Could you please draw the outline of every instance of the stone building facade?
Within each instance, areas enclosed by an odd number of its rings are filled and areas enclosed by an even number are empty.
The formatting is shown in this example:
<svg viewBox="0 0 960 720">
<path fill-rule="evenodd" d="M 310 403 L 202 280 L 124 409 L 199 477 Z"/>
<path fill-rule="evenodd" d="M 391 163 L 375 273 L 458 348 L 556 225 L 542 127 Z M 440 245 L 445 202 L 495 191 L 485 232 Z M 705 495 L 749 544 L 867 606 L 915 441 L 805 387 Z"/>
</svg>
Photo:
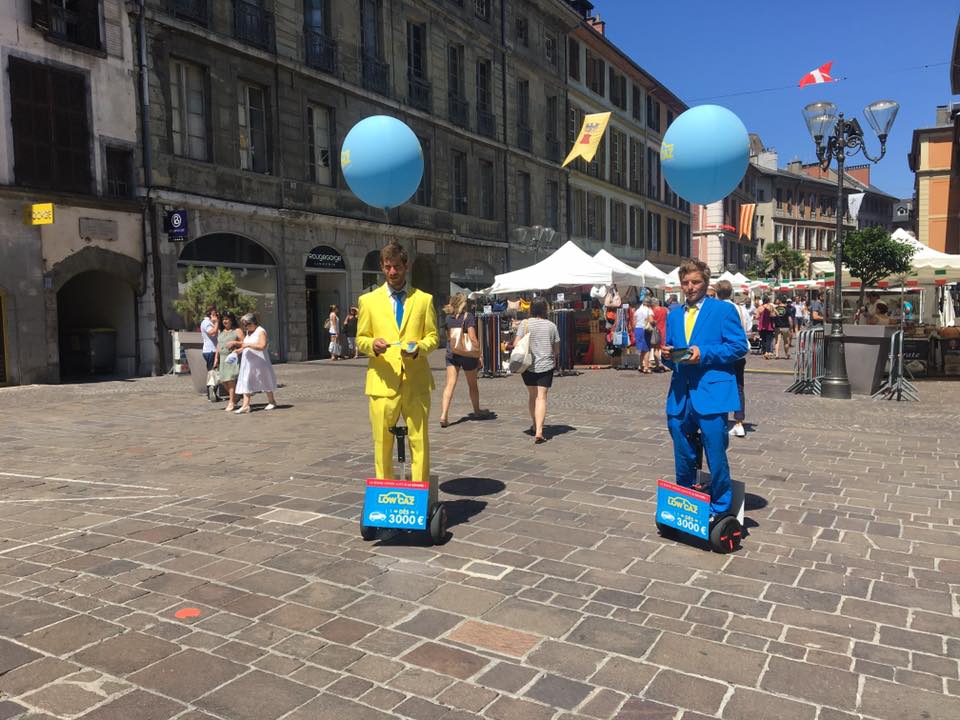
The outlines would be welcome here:
<svg viewBox="0 0 960 720">
<path fill-rule="evenodd" d="M 147 288 L 141 204 L 135 196 L 137 129 L 136 92 L 131 22 L 119 0 L 65 6 L 51 0 L 17 0 L 0 6 L 0 118 L 0 350 L 0 385 L 83 379 L 94 373 L 131 375 L 150 371 L 154 352 L 153 303 Z M 52 215 L 38 208 L 35 219 L 49 222 L 34 225 L 34 206 L 52 204 Z"/>
<path fill-rule="evenodd" d="M 609 126 L 592 163 L 577 159 L 570 165 L 567 228 L 571 238 L 591 254 L 602 248 L 634 267 L 646 258 L 668 272 L 678 265 L 681 258 L 691 256 L 691 206 L 672 191 L 662 177 L 659 154 L 663 135 L 672 120 L 687 108 L 684 103 L 613 44 L 605 35 L 605 23 L 590 16 L 591 3 L 578 3 L 583 18 L 568 40 L 567 86 L 569 96 L 567 114 L 565 151 L 573 146 L 586 114 L 611 111 Z"/>
<path fill-rule="evenodd" d="M 256 295 L 277 359 L 302 360 L 326 354 L 323 321 L 328 305 L 348 306 L 378 279 L 376 253 L 389 237 L 398 237 L 411 253 L 412 284 L 445 301 L 450 280 L 476 289 L 519 261 L 508 250 L 513 227 L 547 223 L 551 192 L 560 217 L 560 169 L 548 159 L 543 133 L 546 96 L 563 94 L 563 37 L 579 19 L 566 3 L 555 0 L 500 4 L 507 0 L 419 0 L 274 0 L 215 3 L 204 0 L 148 0 L 147 21 L 150 61 L 151 225 L 159 234 L 170 211 L 185 210 L 188 230 L 184 241 L 160 243 L 164 324 L 171 329 L 183 325 L 170 306 L 190 265 L 224 265 L 235 270 L 240 286 Z M 405 121 L 420 138 L 426 161 L 425 179 L 412 201 L 388 213 L 365 205 L 348 190 L 339 169 L 339 146 L 349 129 L 361 119 L 378 114 L 392 115 Z"/>
</svg>

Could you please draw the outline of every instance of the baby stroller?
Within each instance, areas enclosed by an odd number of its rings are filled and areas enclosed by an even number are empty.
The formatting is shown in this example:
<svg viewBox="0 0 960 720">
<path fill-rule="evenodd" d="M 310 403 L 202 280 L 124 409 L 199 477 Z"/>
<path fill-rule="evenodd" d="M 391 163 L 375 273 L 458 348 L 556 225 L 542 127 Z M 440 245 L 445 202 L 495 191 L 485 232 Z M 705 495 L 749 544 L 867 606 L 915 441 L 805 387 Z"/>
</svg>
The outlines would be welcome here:
<svg viewBox="0 0 960 720">
<path fill-rule="evenodd" d="M 762 347 L 762 340 L 756 324 L 751 327 L 751 331 L 747 335 L 751 353 L 757 355 L 761 355 L 763 350 Z"/>
</svg>

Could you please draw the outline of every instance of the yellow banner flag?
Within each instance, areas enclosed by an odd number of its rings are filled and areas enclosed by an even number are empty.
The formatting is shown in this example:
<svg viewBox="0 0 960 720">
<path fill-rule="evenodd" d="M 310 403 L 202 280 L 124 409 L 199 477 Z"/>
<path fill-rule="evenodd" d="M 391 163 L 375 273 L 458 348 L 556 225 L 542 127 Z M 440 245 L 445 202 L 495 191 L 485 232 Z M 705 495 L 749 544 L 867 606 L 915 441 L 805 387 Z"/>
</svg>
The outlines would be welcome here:
<svg viewBox="0 0 960 720">
<path fill-rule="evenodd" d="M 610 118 L 611 112 L 590 114 L 585 116 L 581 130 L 573 147 L 562 165 L 563 168 L 579 156 L 589 163 L 593 160 Z"/>
</svg>

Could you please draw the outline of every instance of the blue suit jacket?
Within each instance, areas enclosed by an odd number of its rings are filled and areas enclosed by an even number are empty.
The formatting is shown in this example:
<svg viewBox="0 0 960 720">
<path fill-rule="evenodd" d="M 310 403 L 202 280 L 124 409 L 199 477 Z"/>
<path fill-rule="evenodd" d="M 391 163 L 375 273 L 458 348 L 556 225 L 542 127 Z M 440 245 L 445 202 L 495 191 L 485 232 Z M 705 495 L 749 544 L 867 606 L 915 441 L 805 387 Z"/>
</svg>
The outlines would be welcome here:
<svg viewBox="0 0 960 720">
<path fill-rule="evenodd" d="M 701 358 L 697 364 L 666 362 L 674 370 L 668 395 L 666 410 L 668 416 L 680 416 L 684 414 L 686 403 L 690 402 L 697 413 L 703 415 L 731 412 L 741 409 L 734 368 L 735 361 L 746 356 L 749 346 L 738 311 L 732 304 L 706 296 L 696 319 L 690 341 L 686 340 L 684 322 L 685 304 L 670 311 L 667 318 L 665 344 L 674 347 L 698 346 Z"/>
</svg>

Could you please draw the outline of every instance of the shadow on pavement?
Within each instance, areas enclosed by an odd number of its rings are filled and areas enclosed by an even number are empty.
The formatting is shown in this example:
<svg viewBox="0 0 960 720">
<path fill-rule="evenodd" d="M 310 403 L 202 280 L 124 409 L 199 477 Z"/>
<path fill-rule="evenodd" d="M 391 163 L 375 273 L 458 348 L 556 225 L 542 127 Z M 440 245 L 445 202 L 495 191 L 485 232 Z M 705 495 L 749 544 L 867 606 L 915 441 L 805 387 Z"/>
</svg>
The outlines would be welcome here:
<svg viewBox="0 0 960 720">
<path fill-rule="evenodd" d="M 498 480 L 487 478 L 463 477 L 465 478 L 456 478 L 442 483 L 439 487 L 444 493 L 461 496 L 472 497 L 497 494 L 505 489 L 505 484 Z M 447 503 L 449 513 L 449 506 L 453 503 Z"/>
<path fill-rule="evenodd" d="M 768 501 L 761 496 L 751 493 L 744 493 L 744 510 L 747 511 L 759 510 L 764 508 L 768 505 Z"/>
</svg>

